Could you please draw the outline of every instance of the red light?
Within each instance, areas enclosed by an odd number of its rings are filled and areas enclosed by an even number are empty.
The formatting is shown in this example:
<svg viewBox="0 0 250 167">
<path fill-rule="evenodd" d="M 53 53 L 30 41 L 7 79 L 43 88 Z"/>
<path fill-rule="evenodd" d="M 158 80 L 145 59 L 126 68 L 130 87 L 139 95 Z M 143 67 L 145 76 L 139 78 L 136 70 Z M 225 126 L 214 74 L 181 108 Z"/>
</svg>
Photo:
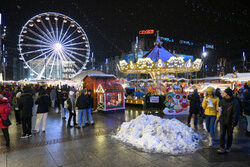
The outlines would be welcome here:
<svg viewBox="0 0 250 167">
<path fill-rule="evenodd" d="M 141 30 L 140 29 L 139 34 L 154 34 L 154 29 L 149 29 L 145 30 Z"/>
</svg>

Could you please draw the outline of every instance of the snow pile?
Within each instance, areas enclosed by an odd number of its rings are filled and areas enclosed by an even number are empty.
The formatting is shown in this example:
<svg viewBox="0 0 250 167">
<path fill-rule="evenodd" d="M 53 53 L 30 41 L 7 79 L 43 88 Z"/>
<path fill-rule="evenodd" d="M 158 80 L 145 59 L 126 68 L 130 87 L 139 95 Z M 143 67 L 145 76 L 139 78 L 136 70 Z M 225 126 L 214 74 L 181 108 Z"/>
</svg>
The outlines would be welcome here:
<svg viewBox="0 0 250 167">
<path fill-rule="evenodd" d="M 175 119 L 163 119 L 157 116 L 141 114 L 140 116 L 135 119 L 128 122 L 123 123 L 118 130 L 117 134 L 113 136 L 115 138 L 127 143 L 131 144 L 136 147 L 142 149 L 146 151 L 161 152 L 173 154 L 191 153 L 197 150 L 198 146 L 199 138 L 198 134 L 193 131 L 193 129 L 187 126 L 178 120 L 174 118 Z"/>
</svg>

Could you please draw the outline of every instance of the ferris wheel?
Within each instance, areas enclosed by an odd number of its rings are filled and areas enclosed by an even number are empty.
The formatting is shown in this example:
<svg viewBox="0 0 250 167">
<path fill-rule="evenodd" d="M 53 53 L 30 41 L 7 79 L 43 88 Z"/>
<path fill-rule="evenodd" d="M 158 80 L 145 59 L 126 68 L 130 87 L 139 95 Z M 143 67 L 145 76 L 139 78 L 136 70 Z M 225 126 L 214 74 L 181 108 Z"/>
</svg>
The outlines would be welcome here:
<svg viewBox="0 0 250 167">
<path fill-rule="evenodd" d="M 21 57 L 20 58 L 24 63 L 24 68 L 29 68 L 30 76 L 35 79 L 68 79 L 78 74 L 83 70 L 86 69 L 86 65 L 89 61 L 90 49 L 89 42 L 86 34 L 80 25 L 75 21 L 71 18 L 65 15 L 59 13 L 50 12 L 46 13 L 42 13 L 33 17 L 25 23 L 20 33 L 18 43 L 18 49 Z"/>
</svg>

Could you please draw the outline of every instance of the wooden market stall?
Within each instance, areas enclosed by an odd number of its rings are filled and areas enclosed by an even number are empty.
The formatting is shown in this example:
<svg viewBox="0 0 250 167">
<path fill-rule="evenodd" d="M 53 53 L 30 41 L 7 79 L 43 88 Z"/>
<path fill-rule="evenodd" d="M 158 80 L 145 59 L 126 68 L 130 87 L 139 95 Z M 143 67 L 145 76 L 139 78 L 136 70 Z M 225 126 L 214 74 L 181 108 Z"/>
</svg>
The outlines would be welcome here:
<svg viewBox="0 0 250 167">
<path fill-rule="evenodd" d="M 88 89 L 92 89 L 92 94 L 94 101 L 94 109 L 100 110 L 103 111 L 117 110 L 121 110 L 125 109 L 125 93 L 123 88 L 118 78 L 117 79 L 114 75 L 98 74 L 88 74 L 83 80 L 83 86 L 84 86 Z"/>
</svg>

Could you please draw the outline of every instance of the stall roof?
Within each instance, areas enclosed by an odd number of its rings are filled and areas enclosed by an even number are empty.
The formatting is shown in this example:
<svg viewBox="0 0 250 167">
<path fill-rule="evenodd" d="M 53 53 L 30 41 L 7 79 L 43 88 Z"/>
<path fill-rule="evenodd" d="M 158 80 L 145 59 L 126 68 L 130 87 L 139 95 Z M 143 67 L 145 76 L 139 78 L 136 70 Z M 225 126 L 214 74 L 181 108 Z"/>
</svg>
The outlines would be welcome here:
<svg viewBox="0 0 250 167">
<path fill-rule="evenodd" d="M 119 79 L 115 78 L 117 77 L 113 75 L 103 74 L 91 74 L 87 75 L 84 79 L 87 79 L 88 81 L 88 78 L 92 80 L 92 82 L 96 84 L 97 88 L 98 88 L 100 84 L 102 88 L 107 91 L 107 90 L 112 91 L 124 91 L 124 89 L 121 84 L 119 80 Z"/>
<path fill-rule="evenodd" d="M 95 75 L 93 74 L 99 75 L 103 75 L 104 73 L 100 71 L 94 70 L 86 70 L 88 71 L 84 71 L 72 78 L 72 80 L 78 83 L 82 82 L 83 79 L 88 75 Z"/>
</svg>

